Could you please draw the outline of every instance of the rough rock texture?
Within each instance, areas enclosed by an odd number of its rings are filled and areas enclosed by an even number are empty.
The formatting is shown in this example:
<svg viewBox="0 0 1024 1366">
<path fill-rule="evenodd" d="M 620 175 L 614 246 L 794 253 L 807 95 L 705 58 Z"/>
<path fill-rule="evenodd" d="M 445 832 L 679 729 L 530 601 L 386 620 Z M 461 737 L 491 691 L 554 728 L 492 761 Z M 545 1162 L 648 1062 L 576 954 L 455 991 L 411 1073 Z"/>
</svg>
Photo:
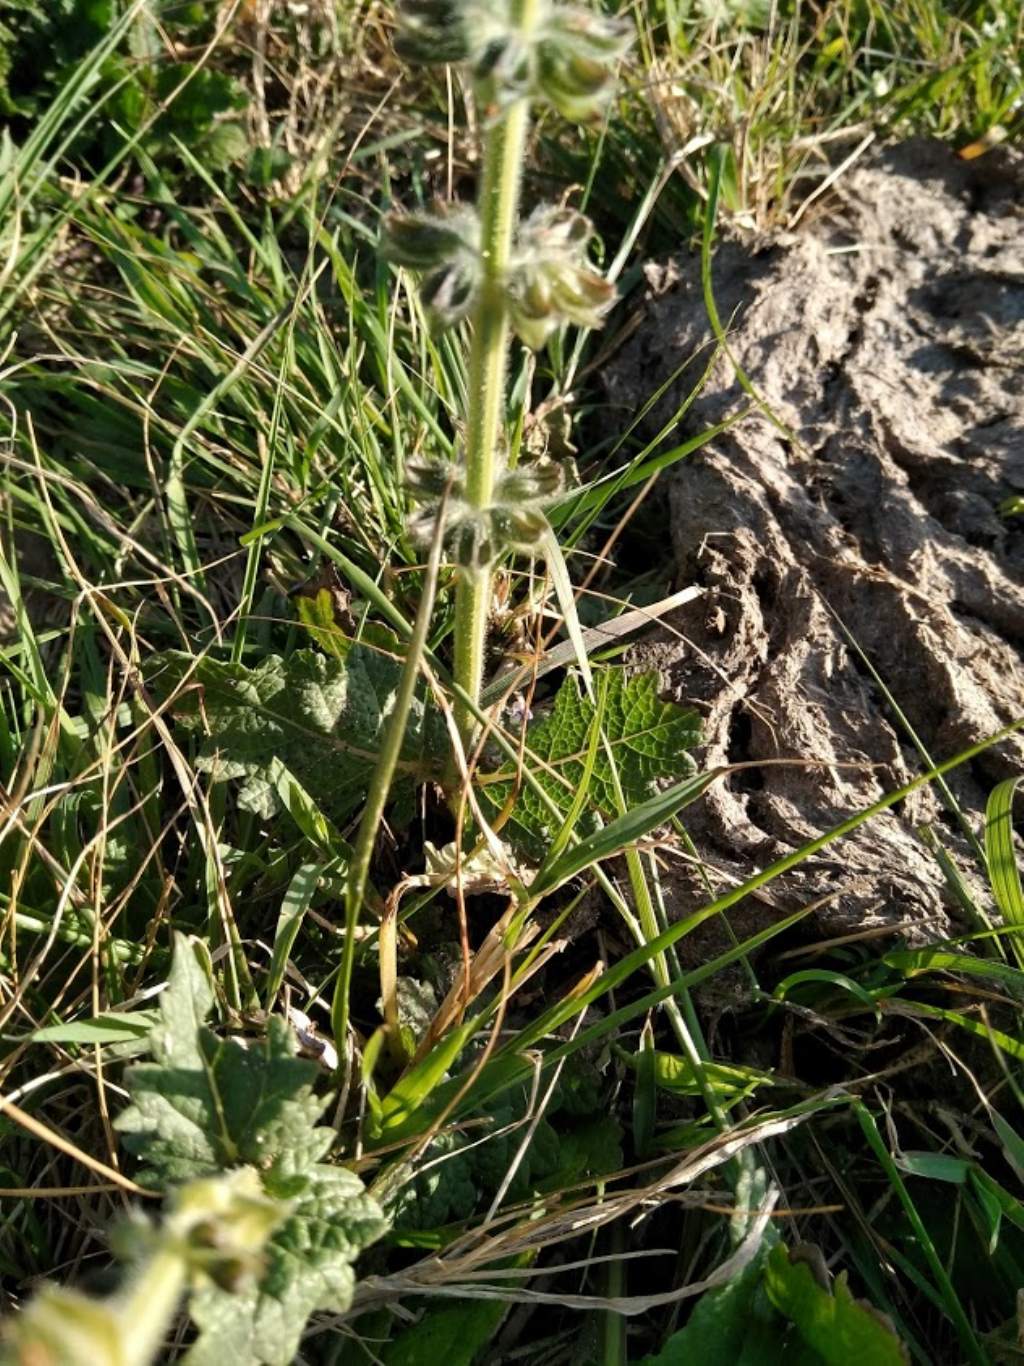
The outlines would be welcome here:
<svg viewBox="0 0 1024 1366">
<path fill-rule="evenodd" d="M 910 779 L 923 769 L 908 726 L 935 760 L 947 758 L 1024 713 L 1024 518 L 1000 516 L 1001 500 L 1024 491 L 1024 157 L 1000 152 L 966 164 L 938 143 L 915 141 L 881 153 L 842 179 L 827 211 L 795 237 L 723 243 L 714 260 L 715 297 L 735 356 L 778 421 L 751 415 L 672 473 L 669 491 L 677 579 L 709 590 L 642 654 L 663 668 L 672 694 L 704 709 L 708 764 L 793 757 L 817 761 L 814 767 L 764 767 L 735 775 L 691 813 L 690 833 L 722 879 L 743 878 Z M 909 922 L 909 938 L 930 937 L 948 927 L 949 902 L 938 865 L 914 829 L 931 822 L 947 848 L 965 854 L 964 834 L 933 787 L 819 855 L 761 899 L 788 909 L 832 892 L 823 927 L 832 932 Z M 651 298 L 645 323 L 606 374 L 610 401 L 630 411 L 710 340 L 696 263 L 688 261 L 650 270 Z M 1012 739 L 950 777 L 950 788 L 975 821 L 993 782 L 1020 769 L 1021 747 Z M 680 438 L 716 424 L 748 401 L 724 357 L 681 423 Z M 707 362 L 704 349 L 651 416 L 651 428 L 668 420 Z M 680 912 L 707 896 L 683 868 L 671 888 Z M 844 625 L 905 715 L 904 724 L 844 634 Z"/>
</svg>

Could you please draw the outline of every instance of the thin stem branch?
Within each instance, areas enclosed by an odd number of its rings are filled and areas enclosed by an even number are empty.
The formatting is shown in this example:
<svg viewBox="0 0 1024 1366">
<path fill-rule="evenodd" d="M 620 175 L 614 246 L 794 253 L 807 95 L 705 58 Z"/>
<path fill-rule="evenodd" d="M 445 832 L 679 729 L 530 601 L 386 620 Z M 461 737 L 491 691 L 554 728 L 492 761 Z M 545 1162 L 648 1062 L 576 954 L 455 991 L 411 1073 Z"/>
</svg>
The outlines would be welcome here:
<svg viewBox="0 0 1024 1366">
<path fill-rule="evenodd" d="M 366 893 L 373 850 L 405 736 L 421 664 L 426 648 L 433 611 L 443 539 L 447 495 L 442 499 L 418 609 L 392 711 L 388 719 L 359 827 L 345 888 L 345 937 L 332 1005 L 332 1026 L 339 1062 L 346 1058 L 351 980 L 354 965 L 356 930 Z M 394 940 L 382 935 L 380 949 L 383 954 L 388 943 L 394 952 Z"/>
</svg>

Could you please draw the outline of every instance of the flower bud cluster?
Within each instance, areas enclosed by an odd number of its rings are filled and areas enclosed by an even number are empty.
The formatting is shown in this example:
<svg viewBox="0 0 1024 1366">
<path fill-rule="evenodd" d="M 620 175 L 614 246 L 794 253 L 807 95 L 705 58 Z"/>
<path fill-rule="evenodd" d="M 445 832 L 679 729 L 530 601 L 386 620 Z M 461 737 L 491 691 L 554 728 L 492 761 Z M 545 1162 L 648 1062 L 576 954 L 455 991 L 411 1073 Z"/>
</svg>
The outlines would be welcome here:
<svg viewBox="0 0 1024 1366">
<path fill-rule="evenodd" d="M 444 535 L 460 568 L 467 573 L 486 571 L 503 552 L 536 553 L 549 526 L 543 507 L 564 488 L 564 470 L 555 462 L 544 460 L 505 471 L 497 480 L 493 502 L 485 508 L 474 507 L 466 497 L 466 475 L 462 464 L 416 460 L 406 465 L 406 487 L 418 507 L 407 525 L 411 536 L 423 545 L 432 539 L 443 501 L 444 507 Z"/>
<path fill-rule="evenodd" d="M 265 1195 L 259 1175 L 254 1168 L 242 1167 L 212 1178 L 195 1180 L 178 1190 L 163 1230 L 164 1238 L 177 1237 L 194 1276 L 207 1278 L 224 1290 L 237 1291 L 242 1284 L 262 1270 L 265 1247 L 271 1235 L 289 1212 L 288 1204 Z"/>
<path fill-rule="evenodd" d="M 399 29 L 395 42 L 396 50 L 409 61 L 425 63 L 465 63 L 471 68 L 485 109 L 496 114 L 514 100 L 525 97 L 551 105 L 572 122 L 583 122 L 599 117 L 614 88 L 614 66 L 630 46 L 629 28 L 622 20 L 549 0 L 533 0 L 530 21 L 521 24 L 515 0 L 401 0 L 398 9 Z"/>
<path fill-rule="evenodd" d="M 571 209 L 545 205 L 537 208 L 520 228 L 507 287 L 512 326 L 523 342 L 535 351 L 541 348 L 555 328 L 568 321 L 583 327 L 598 328 L 615 298 L 615 287 L 588 264 L 587 249 L 594 233 L 591 223 L 583 214 Z"/>
<path fill-rule="evenodd" d="M 587 250 L 594 233 L 590 221 L 576 210 L 542 205 L 520 226 L 504 287 L 511 325 L 526 346 L 539 350 L 557 327 L 564 323 L 597 328 L 615 299 L 615 287 L 589 265 Z M 441 331 L 467 315 L 477 301 L 483 281 L 479 223 L 473 212 L 461 206 L 450 209 L 442 206 L 432 213 L 388 215 L 382 251 L 388 260 L 423 273 L 421 296 L 434 326 Z"/>
<path fill-rule="evenodd" d="M 256 1169 L 247 1167 L 190 1182 L 176 1190 L 166 1219 L 156 1225 L 140 1215 L 123 1226 L 116 1237 L 121 1254 L 137 1264 L 121 1289 L 102 1300 L 62 1286 L 44 1286 L 7 1328 L 0 1352 L 3 1361 L 48 1366 L 148 1366 L 162 1346 L 186 1285 L 209 1282 L 234 1293 L 251 1285 L 264 1269 L 266 1248 L 273 1232 L 290 1213 L 290 1202 L 267 1197 Z"/>
<path fill-rule="evenodd" d="M 439 331 L 454 325 L 470 311 L 477 298 L 482 279 L 479 220 L 474 210 L 465 206 L 439 204 L 432 213 L 392 213 L 385 219 L 382 253 L 386 259 L 421 273 L 420 295 L 433 325 Z"/>
<path fill-rule="evenodd" d="M 289 1215 L 289 1204 L 266 1196 L 257 1170 L 244 1166 L 214 1177 L 196 1179 L 176 1189 L 164 1220 L 158 1224 L 137 1212 L 115 1229 L 112 1241 L 120 1260 L 140 1262 L 170 1248 L 183 1259 L 189 1276 L 198 1281 L 210 1280 L 224 1289 L 233 1289 L 262 1270 L 264 1249 L 274 1229 Z"/>
</svg>

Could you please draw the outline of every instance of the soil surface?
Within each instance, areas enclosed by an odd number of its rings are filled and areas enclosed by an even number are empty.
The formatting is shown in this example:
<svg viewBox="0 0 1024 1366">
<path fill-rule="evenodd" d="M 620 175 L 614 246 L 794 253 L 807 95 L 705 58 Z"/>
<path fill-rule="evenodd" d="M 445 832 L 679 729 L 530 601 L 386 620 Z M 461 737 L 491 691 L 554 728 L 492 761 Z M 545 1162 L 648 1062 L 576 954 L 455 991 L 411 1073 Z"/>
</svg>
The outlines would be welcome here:
<svg viewBox="0 0 1024 1366">
<path fill-rule="evenodd" d="M 1000 150 L 966 163 L 944 145 L 918 139 L 884 151 L 841 178 L 826 208 L 797 234 L 722 242 L 713 260 L 714 291 L 733 355 L 775 420 L 757 411 L 674 470 L 668 481 L 676 585 L 701 584 L 707 595 L 670 618 L 670 626 L 637 652 L 637 663 L 661 666 L 670 694 L 700 707 L 706 718 L 705 764 L 801 757 L 817 767 L 762 767 L 732 776 L 687 813 L 690 832 L 724 889 L 910 780 L 926 767 L 911 735 L 938 762 L 1024 714 L 1024 517 L 1001 516 L 1002 500 L 1024 492 L 1024 156 Z M 932 786 L 833 846 L 748 905 L 745 924 L 831 894 L 817 931 L 902 927 L 911 941 L 947 932 L 956 907 L 917 828 L 929 824 L 962 868 L 970 859 L 965 834 L 942 794 Z M 652 430 L 669 420 L 709 362 L 711 339 L 695 260 L 650 267 L 646 323 L 605 373 L 611 403 L 629 413 L 691 358 L 646 425 Z M 1013 738 L 949 777 L 950 797 L 964 806 L 976 830 L 991 785 L 1021 768 L 1022 746 Z M 706 430 L 750 403 L 724 355 L 680 424 L 679 439 Z M 708 900 L 700 880 L 677 866 L 671 889 L 678 913 Z"/>
</svg>

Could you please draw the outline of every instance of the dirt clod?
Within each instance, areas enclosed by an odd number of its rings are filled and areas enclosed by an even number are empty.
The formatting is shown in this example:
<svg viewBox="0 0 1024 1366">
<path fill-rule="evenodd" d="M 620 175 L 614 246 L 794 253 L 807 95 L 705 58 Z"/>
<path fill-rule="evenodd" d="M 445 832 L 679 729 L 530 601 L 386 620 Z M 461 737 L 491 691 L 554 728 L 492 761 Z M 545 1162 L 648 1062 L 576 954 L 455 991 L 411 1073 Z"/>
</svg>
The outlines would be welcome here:
<svg viewBox="0 0 1024 1366">
<path fill-rule="evenodd" d="M 674 471 L 668 485 L 677 580 L 705 586 L 705 598 L 680 612 L 643 657 L 663 668 L 672 695 L 699 705 L 706 715 L 707 764 L 801 757 L 814 767 L 751 767 L 717 786 L 689 822 L 699 848 L 727 885 L 804 843 L 918 774 L 925 765 L 910 733 L 936 761 L 981 740 L 1024 713 L 1021 643 L 1024 638 L 1024 518 L 1001 515 L 1002 500 L 1024 491 L 1024 156 L 1000 151 L 968 164 L 940 144 L 919 140 L 886 150 L 847 175 L 818 221 L 780 240 L 726 240 L 714 257 L 713 284 L 733 355 L 776 420 L 757 411 Z M 934 786 L 822 853 L 776 886 L 769 900 L 787 908 L 833 893 L 823 927 L 832 932 L 904 924 L 911 938 L 944 932 L 952 906 L 939 866 L 915 827 L 932 824 L 945 847 L 966 857 L 966 837 Z M 652 428 L 667 421 L 706 365 L 711 341 L 696 262 L 650 268 L 649 316 L 606 375 L 611 402 L 631 411 L 690 356 L 693 361 L 650 418 Z M 949 777 L 950 790 L 974 823 L 992 784 L 1020 768 L 1021 746 L 1011 739 Z M 680 439 L 718 423 L 750 402 L 724 355 L 682 423 Z M 708 898 L 698 879 L 682 871 L 673 886 L 680 911 Z"/>
</svg>

